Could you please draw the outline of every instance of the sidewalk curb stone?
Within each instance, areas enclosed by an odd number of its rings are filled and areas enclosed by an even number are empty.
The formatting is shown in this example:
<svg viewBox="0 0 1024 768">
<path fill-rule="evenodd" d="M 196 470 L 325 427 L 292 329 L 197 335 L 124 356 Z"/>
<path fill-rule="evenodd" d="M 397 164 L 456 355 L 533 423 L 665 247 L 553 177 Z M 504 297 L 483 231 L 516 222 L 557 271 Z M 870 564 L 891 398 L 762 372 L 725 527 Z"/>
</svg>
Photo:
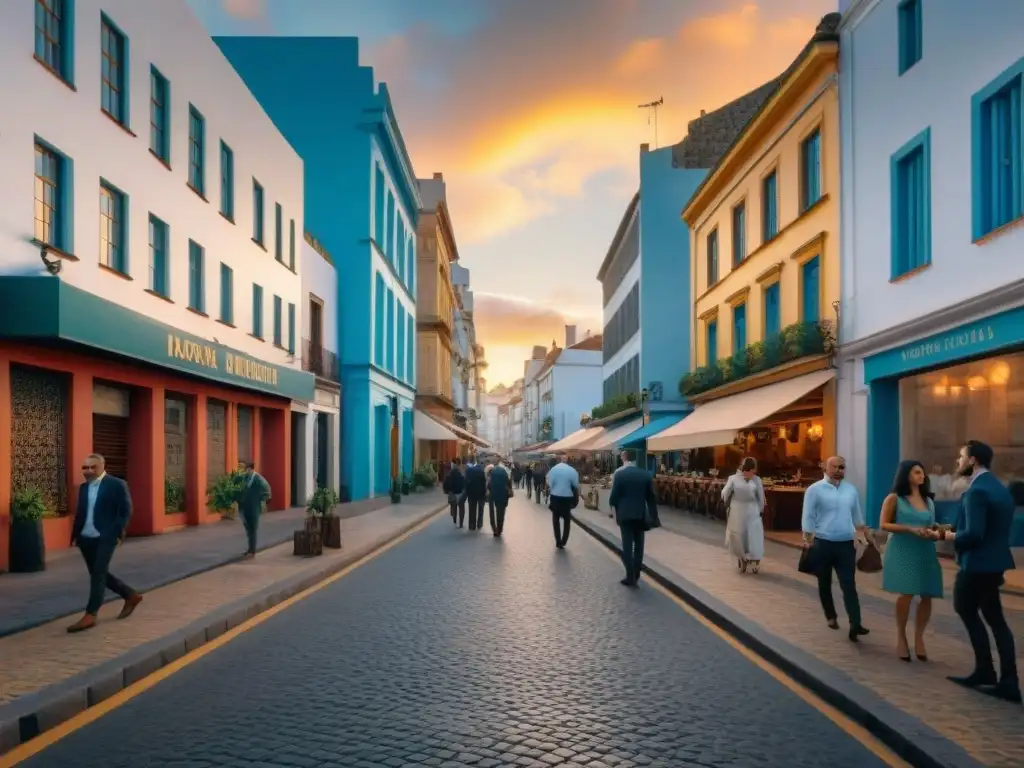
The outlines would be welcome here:
<svg viewBox="0 0 1024 768">
<path fill-rule="evenodd" d="M 395 531 L 379 536 L 367 545 L 354 549 L 342 557 L 307 573 L 296 574 L 216 610 L 187 626 L 135 648 L 124 654 L 48 687 L 20 697 L 5 705 L 0 705 L 0 756 L 85 711 L 252 618 L 317 584 L 408 533 L 447 508 L 445 504 L 425 511 Z"/>
<path fill-rule="evenodd" d="M 778 637 L 654 559 L 645 557 L 644 572 L 655 581 L 747 647 L 869 731 L 910 764 L 922 768 L 982 768 L 983 764 L 973 758 L 961 747 L 943 736 L 920 720 L 895 707 L 873 692 L 805 651 Z M 618 554 L 622 546 L 615 538 L 574 514 L 573 521 L 604 546 Z"/>
</svg>

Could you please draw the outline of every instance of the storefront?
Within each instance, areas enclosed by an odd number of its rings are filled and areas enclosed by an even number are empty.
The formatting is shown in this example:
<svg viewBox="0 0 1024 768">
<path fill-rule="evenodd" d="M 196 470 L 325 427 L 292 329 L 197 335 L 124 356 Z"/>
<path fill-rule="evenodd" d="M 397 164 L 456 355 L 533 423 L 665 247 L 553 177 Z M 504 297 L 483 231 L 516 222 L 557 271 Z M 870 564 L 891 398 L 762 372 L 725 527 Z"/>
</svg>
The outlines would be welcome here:
<svg viewBox="0 0 1024 768">
<path fill-rule="evenodd" d="M 108 472 L 128 480 L 134 503 L 129 535 L 152 535 L 220 519 L 206 507 L 207 486 L 243 461 L 253 461 L 275 491 L 269 508 L 286 508 L 291 494 L 292 401 L 309 402 L 313 397 L 314 376 L 296 369 L 270 364 L 219 344 L 193 337 L 50 277 L 8 277 L 0 280 L 0 444 L 12 448 L 0 452 L 0 571 L 7 568 L 10 502 L 14 489 L 36 487 L 42 492 L 50 512 L 44 523 L 48 550 L 67 549 L 80 480 L 80 461 L 92 451 L 106 456 Z"/>
<path fill-rule="evenodd" d="M 995 451 L 994 473 L 1005 483 L 1024 478 L 1024 308 L 1016 308 L 986 317 L 863 358 L 863 371 L 867 394 L 867 515 L 869 524 L 877 525 L 882 501 L 890 491 L 896 467 L 902 459 L 918 459 L 928 471 L 940 521 L 954 522 L 959 506 L 959 499 L 967 486 L 967 480 L 956 475 L 956 461 L 961 447 L 971 438 L 988 443 Z M 1014 533 L 1014 544 L 1024 545 L 1024 527 L 1019 520 Z"/>
</svg>

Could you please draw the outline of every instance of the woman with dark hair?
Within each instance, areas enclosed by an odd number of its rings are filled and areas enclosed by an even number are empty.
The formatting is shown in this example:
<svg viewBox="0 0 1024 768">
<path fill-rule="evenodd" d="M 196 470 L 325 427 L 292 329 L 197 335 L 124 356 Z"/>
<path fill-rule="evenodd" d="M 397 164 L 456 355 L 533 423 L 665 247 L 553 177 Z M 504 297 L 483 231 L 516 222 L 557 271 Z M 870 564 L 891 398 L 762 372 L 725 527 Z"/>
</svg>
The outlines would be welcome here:
<svg viewBox="0 0 1024 768">
<path fill-rule="evenodd" d="M 764 490 L 760 479 L 757 475 L 757 461 L 751 457 L 745 457 L 735 474 L 729 478 L 722 492 L 722 498 L 728 509 L 725 545 L 730 554 L 735 558 L 740 571 L 745 573 L 750 566 L 754 573 L 758 573 L 764 553 L 764 530 L 761 516 L 765 503 Z"/>
<path fill-rule="evenodd" d="M 891 492 L 882 503 L 880 528 L 890 534 L 884 555 L 882 586 L 884 590 L 900 595 L 896 600 L 897 652 L 901 661 L 910 662 L 911 658 L 906 632 L 911 605 L 915 596 L 920 598 L 915 618 L 915 654 L 920 661 L 928 661 L 924 641 L 924 634 L 932 612 L 932 598 L 943 598 L 943 577 L 936 551 L 935 511 L 928 477 L 922 464 L 914 460 L 905 460 L 899 465 Z"/>
</svg>

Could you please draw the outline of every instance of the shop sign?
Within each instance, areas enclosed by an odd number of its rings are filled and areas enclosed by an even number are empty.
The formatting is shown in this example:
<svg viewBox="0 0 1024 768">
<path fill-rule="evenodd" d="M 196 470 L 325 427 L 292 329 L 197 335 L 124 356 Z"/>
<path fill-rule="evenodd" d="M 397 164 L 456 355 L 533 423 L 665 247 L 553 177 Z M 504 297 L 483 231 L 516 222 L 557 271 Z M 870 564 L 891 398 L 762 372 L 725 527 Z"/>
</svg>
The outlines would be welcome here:
<svg viewBox="0 0 1024 768">
<path fill-rule="evenodd" d="M 208 368 L 231 377 L 236 377 L 252 382 L 274 386 L 278 386 L 278 371 L 275 367 L 235 353 L 224 351 L 222 357 L 214 346 L 197 341 L 184 338 L 173 333 L 167 333 L 167 349 L 168 357 Z"/>
<path fill-rule="evenodd" d="M 963 325 L 952 330 L 865 358 L 864 365 L 865 381 L 904 375 L 911 372 L 993 352 L 1024 343 L 1024 308 L 1019 308 Z"/>
</svg>

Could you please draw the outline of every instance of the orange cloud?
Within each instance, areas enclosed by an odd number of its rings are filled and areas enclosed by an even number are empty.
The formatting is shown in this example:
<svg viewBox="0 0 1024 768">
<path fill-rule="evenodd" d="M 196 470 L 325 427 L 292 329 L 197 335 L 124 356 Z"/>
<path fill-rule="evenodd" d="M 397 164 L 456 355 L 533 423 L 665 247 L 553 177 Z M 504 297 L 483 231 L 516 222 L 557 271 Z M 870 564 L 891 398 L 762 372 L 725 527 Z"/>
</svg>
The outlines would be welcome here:
<svg viewBox="0 0 1024 768">
<path fill-rule="evenodd" d="M 222 4 L 225 12 L 229 15 L 236 18 L 246 20 L 253 20 L 262 18 L 264 14 L 265 10 L 264 0 L 222 0 Z"/>
<path fill-rule="evenodd" d="M 665 40 L 661 38 L 650 38 L 648 39 L 633 41 L 615 64 L 615 72 L 625 76 L 633 76 L 646 74 L 654 70 L 662 63 L 665 53 Z"/>
</svg>

